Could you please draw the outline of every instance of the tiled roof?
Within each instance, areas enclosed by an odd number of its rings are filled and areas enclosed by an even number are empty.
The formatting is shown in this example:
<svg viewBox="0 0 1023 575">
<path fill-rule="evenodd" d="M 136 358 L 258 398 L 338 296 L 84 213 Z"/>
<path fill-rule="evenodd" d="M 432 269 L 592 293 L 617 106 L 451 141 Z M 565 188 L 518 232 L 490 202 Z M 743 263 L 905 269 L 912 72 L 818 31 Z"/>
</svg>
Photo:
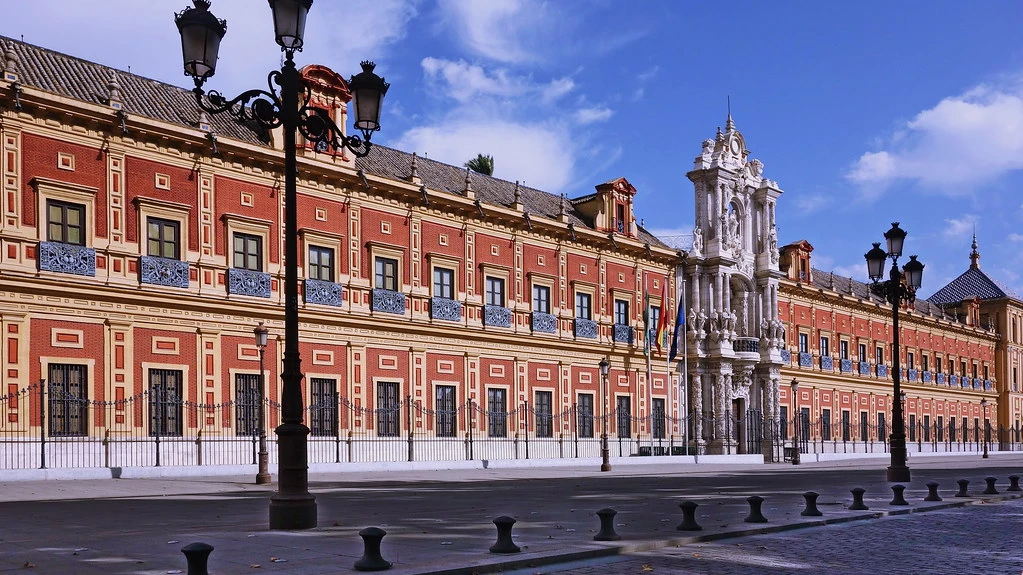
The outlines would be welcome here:
<svg viewBox="0 0 1023 575">
<path fill-rule="evenodd" d="M 120 88 L 124 110 L 129 116 L 137 115 L 192 128 L 198 128 L 199 112 L 191 91 L 43 48 L 0 36 L 0 62 L 5 51 L 11 48 L 18 58 L 17 72 L 19 84 L 30 86 L 56 95 L 94 104 L 106 105 L 108 100 L 108 84 L 115 75 Z M 227 116 L 208 118 L 217 134 L 250 143 L 264 145 L 267 141 L 262 133 Z"/>
<path fill-rule="evenodd" d="M 198 127 L 199 111 L 191 91 L 12 39 L 0 35 L 0 66 L 5 50 L 12 49 L 18 58 L 17 72 L 20 84 L 69 98 L 106 106 L 109 92 L 108 85 L 112 77 L 117 76 L 124 108 L 129 116 L 136 115 L 192 128 Z M 410 174 L 411 154 L 375 144 L 368 156 L 357 160 L 356 166 L 371 174 L 403 180 Z M 429 189 L 445 191 L 464 196 L 465 169 L 418 157 L 417 172 Z M 514 183 L 473 172 L 471 176 L 473 190 L 482 202 L 509 206 L 514 200 Z M 268 138 L 258 126 L 243 124 L 226 115 L 208 117 L 217 136 L 230 138 L 257 145 L 268 146 Z M 526 212 L 536 215 L 557 218 L 560 212 L 560 196 L 520 185 L 520 198 Z M 575 209 L 572 199 L 565 202 L 568 221 L 580 227 L 592 228 L 593 223 Z M 663 248 L 669 247 L 640 227 L 638 240 Z"/>
<path fill-rule="evenodd" d="M 839 293 L 850 295 L 854 297 L 881 302 L 882 298 L 872 293 L 869 285 L 850 278 L 819 270 L 813 269 L 813 285 L 818 287 L 831 289 Z M 953 320 L 954 316 L 946 315 L 941 307 L 933 302 L 923 299 L 917 299 L 914 303 L 914 310 L 921 314 Z"/>
<path fill-rule="evenodd" d="M 369 173 L 399 180 L 407 180 L 411 172 L 412 154 L 384 146 L 374 145 L 366 158 L 356 158 L 356 167 Z M 466 178 L 466 169 L 421 157 L 417 157 L 417 174 L 428 189 L 444 191 L 461 196 L 465 196 Z M 510 206 L 515 200 L 515 183 L 470 171 L 470 180 L 472 189 L 480 201 L 491 204 Z M 519 193 L 524 209 L 532 215 L 555 218 L 560 215 L 561 197 L 534 188 L 519 185 Z M 582 227 L 591 228 L 593 223 L 574 207 L 574 200 L 566 199 L 565 210 L 569 222 Z M 655 246 L 667 248 L 668 246 L 641 227 L 637 239 Z"/>
<path fill-rule="evenodd" d="M 929 301 L 939 304 L 957 304 L 969 298 L 976 296 L 983 300 L 1005 298 L 1021 299 L 1011 289 L 985 274 L 979 267 L 972 267 L 964 273 L 929 297 Z"/>
</svg>

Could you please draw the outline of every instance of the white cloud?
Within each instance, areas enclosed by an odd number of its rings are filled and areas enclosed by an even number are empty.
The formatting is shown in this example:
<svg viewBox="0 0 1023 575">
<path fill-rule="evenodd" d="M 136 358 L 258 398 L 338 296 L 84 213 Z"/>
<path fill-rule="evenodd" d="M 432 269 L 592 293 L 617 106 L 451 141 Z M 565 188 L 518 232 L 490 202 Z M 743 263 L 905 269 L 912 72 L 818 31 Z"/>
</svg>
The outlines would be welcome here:
<svg viewBox="0 0 1023 575">
<path fill-rule="evenodd" d="M 797 211 L 804 215 L 811 214 L 820 210 L 827 206 L 830 200 L 829 197 L 823 194 L 806 194 L 797 196 L 794 201 L 794 205 Z"/>
<path fill-rule="evenodd" d="M 572 178 L 575 159 L 574 147 L 568 133 L 558 125 L 521 124 L 475 117 L 465 117 L 454 121 L 446 120 L 435 125 L 417 127 L 403 134 L 394 145 L 400 149 L 424 153 L 431 159 L 459 166 L 479 153 L 489 153 L 495 160 L 495 177 L 520 180 L 526 185 L 552 193 L 558 193 L 567 187 Z"/>
<path fill-rule="evenodd" d="M 613 114 L 612 109 L 605 107 L 582 108 L 575 112 L 574 117 L 575 121 L 580 124 L 585 125 L 609 120 Z"/>
<path fill-rule="evenodd" d="M 972 235 L 979 220 L 978 216 L 974 214 L 965 214 L 960 218 L 949 218 L 945 219 L 945 227 L 942 231 L 942 235 L 949 240 L 961 240 Z"/>
<path fill-rule="evenodd" d="M 659 239 L 667 245 L 673 248 L 687 250 L 691 249 L 693 237 L 693 226 L 688 225 L 674 228 L 654 228 L 646 230 L 651 234 Z"/>
<path fill-rule="evenodd" d="M 1012 242 L 1023 242 L 1023 234 L 1017 233 L 1010 233 L 1007 237 L 1008 240 Z"/>
<path fill-rule="evenodd" d="M 430 85 L 440 85 L 446 94 L 458 101 L 464 103 L 469 102 L 480 96 L 490 96 L 515 99 L 527 99 L 537 95 L 546 103 L 551 103 L 574 89 L 575 85 L 571 78 L 559 78 L 545 84 L 536 84 L 530 77 L 511 74 L 505 69 L 499 68 L 489 72 L 481 65 L 469 63 L 463 60 L 453 61 L 431 57 L 427 57 L 420 62 Z"/>
<path fill-rule="evenodd" d="M 465 46 L 479 55 L 496 61 L 508 63 L 523 63 L 536 59 L 531 49 L 544 44 L 543 39 L 552 24 L 547 3 L 534 0 L 440 0 L 439 7 Z"/>
<path fill-rule="evenodd" d="M 964 195 L 972 193 L 979 186 L 995 180 L 1008 173 L 1023 169 L 1023 83 L 1015 79 L 1000 86 L 981 85 L 961 95 L 944 99 L 931 109 L 924 110 L 895 130 L 882 149 L 865 153 L 851 166 L 846 175 L 847 179 L 862 186 L 866 198 L 877 198 L 895 181 L 907 180 L 948 195 Z"/>
</svg>

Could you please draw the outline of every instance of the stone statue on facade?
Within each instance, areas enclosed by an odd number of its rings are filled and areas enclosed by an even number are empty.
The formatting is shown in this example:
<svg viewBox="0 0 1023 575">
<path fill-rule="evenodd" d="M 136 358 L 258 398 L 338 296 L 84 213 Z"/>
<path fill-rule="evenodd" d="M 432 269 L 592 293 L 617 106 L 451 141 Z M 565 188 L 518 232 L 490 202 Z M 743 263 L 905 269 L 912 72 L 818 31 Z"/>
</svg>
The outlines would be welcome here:
<svg viewBox="0 0 1023 575">
<path fill-rule="evenodd" d="M 700 226 L 696 226 L 693 231 L 693 241 L 691 250 L 692 254 L 697 256 L 702 255 L 703 243 L 704 243 L 703 236 L 703 231 Z"/>
<path fill-rule="evenodd" d="M 712 310 L 709 318 L 710 322 L 710 337 L 712 341 L 717 342 L 720 338 L 719 328 L 721 324 L 721 318 L 720 314 L 716 310 Z"/>
<path fill-rule="evenodd" d="M 772 263 L 777 264 L 779 260 L 778 240 L 777 236 L 776 227 L 772 226 L 769 232 L 769 242 L 770 258 Z"/>
</svg>

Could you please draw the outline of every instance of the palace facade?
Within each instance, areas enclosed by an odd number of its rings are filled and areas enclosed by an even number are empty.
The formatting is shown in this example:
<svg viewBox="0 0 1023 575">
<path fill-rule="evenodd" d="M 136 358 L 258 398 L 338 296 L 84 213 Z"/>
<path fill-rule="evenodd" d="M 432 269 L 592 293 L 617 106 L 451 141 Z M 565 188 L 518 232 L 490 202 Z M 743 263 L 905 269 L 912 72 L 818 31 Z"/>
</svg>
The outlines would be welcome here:
<svg viewBox="0 0 1023 575">
<path fill-rule="evenodd" d="M 683 252 L 646 232 L 632 210 L 637 191 L 624 177 L 605 182 L 583 197 L 566 198 L 382 146 L 361 159 L 299 141 L 300 341 L 311 462 L 597 456 L 602 431 L 612 437 L 612 454 L 754 453 L 779 461 L 801 422 L 799 437 L 836 452 L 856 444 L 882 451 L 891 416 L 891 311 L 862 284 L 812 269 L 808 241 L 779 247 L 775 216 L 782 189 L 764 173 L 729 116 L 724 130 L 705 142 L 691 169 L 696 213 L 693 241 Z M 190 91 L 2 37 L 3 80 L 0 86 L 0 278 L 0 381 L 6 418 L 0 420 L 0 468 L 190 464 L 245 463 L 258 435 L 275 428 L 283 341 L 283 214 L 281 134 L 199 112 Z M 973 439 L 986 409 L 1002 428 L 1018 427 L 1020 341 L 1016 330 L 1023 319 L 1019 300 L 984 292 L 944 305 L 923 301 L 902 310 L 904 374 L 910 443 L 951 450 Z M 344 79 L 323 66 L 307 66 L 301 72 L 315 105 L 344 127 L 351 95 Z M 669 363 L 667 342 L 645 351 L 645 327 L 685 317 L 678 360 Z M 260 324 L 270 331 L 265 348 L 253 336 Z M 611 363 L 606 379 L 597 369 L 602 357 Z"/>
</svg>

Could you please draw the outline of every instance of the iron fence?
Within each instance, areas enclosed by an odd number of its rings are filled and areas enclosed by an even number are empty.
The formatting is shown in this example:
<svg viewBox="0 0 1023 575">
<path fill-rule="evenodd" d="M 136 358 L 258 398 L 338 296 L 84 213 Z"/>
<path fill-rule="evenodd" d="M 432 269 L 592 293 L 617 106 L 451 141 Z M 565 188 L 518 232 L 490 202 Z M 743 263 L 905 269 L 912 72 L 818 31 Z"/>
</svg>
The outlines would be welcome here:
<svg viewBox="0 0 1023 575">
<path fill-rule="evenodd" d="M 490 410 L 473 400 L 432 409 L 410 396 L 388 398 L 386 404 L 370 408 L 336 394 L 320 394 L 305 410 L 305 421 L 310 429 L 308 456 L 309 463 L 350 463 L 479 460 L 599 458 L 602 433 L 607 433 L 612 457 L 675 455 L 730 454 L 760 454 L 768 461 L 782 461 L 797 445 L 802 453 L 887 453 L 887 428 L 801 417 L 789 421 L 767 418 L 755 409 L 738 414 L 690 413 L 678 418 L 659 412 L 644 416 L 617 409 L 594 415 L 592 405 L 574 405 L 556 411 L 548 404 L 521 403 L 508 410 Z M 37 384 L 0 398 L 0 407 L 7 415 L 0 420 L 0 469 L 75 468 L 228 465 L 257 465 L 260 434 L 266 433 L 271 465 L 277 461 L 276 437 L 272 430 L 280 423 L 280 405 L 255 392 L 239 394 L 235 401 L 207 405 L 181 400 L 176 387 L 156 385 L 136 395 L 109 401 L 87 399 L 70 386 Z M 981 451 L 986 436 L 990 450 L 1023 450 L 1023 431 L 1020 427 L 979 429 L 972 419 L 941 425 L 918 425 L 906 434 L 911 451 Z"/>
</svg>

